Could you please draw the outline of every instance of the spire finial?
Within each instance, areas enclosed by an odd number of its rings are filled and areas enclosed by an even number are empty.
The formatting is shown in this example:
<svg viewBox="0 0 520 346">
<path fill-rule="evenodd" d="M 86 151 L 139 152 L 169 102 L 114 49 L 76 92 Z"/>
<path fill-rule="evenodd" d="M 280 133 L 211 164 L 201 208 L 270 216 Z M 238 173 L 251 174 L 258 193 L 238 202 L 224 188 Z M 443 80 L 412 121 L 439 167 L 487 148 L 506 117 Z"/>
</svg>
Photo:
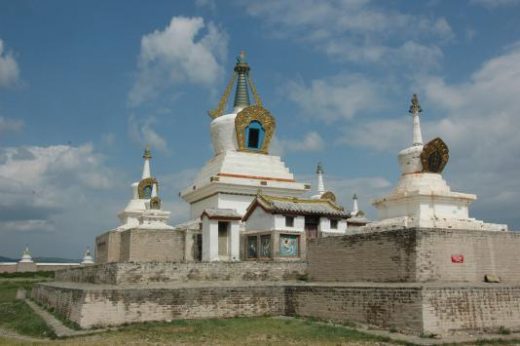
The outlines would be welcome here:
<svg viewBox="0 0 520 346">
<path fill-rule="evenodd" d="M 411 105 L 409 111 L 409 113 L 413 114 L 417 114 L 422 112 L 422 109 L 419 103 L 419 101 L 417 95 L 414 93 L 411 100 Z"/>
<path fill-rule="evenodd" d="M 237 85 L 233 107 L 236 112 L 250 105 L 248 86 L 248 76 L 250 68 L 246 61 L 245 51 L 241 51 L 238 57 L 234 70 L 238 75 Z"/>
<path fill-rule="evenodd" d="M 358 198 L 356 193 L 354 193 L 353 198 L 353 200 L 357 200 Z"/>
<path fill-rule="evenodd" d="M 324 172 L 323 167 L 321 162 L 318 162 L 316 172 L 316 174 L 324 174 Z"/>
<path fill-rule="evenodd" d="M 413 146 L 418 146 L 423 145 L 422 133 L 420 124 L 419 115 L 422 111 L 418 98 L 416 94 L 413 94 L 411 101 L 411 105 L 409 111 L 412 115 L 413 119 L 413 140 L 412 142 Z"/>
<path fill-rule="evenodd" d="M 143 159 L 148 160 L 146 159 L 150 159 L 152 158 L 150 145 L 146 145 L 143 157 Z"/>
</svg>

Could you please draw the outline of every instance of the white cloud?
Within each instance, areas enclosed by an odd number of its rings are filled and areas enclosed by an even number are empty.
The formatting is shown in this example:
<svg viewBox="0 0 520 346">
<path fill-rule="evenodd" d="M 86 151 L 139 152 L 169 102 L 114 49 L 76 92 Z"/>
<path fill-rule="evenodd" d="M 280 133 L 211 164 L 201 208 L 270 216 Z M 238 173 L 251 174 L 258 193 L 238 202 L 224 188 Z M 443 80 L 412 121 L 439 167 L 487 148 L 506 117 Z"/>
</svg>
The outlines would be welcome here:
<svg viewBox="0 0 520 346">
<path fill-rule="evenodd" d="M 4 50 L 4 43 L 2 39 L 0 39 L 0 87 L 11 87 L 15 85 L 19 82 L 19 69 L 18 64 L 14 57 L 12 53 Z"/>
<path fill-rule="evenodd" d="M 11 119 L 0 116 L 0 134 L 12 132 L 18 132 L 23 128 L 24 124 L 24 122 L 20 120 L 15 119 Z"/>
<path fill-rule="evenodd" d="M 299 81 L 291 81 L 287 83 L 287 87 L 281 91 L 291 100 L 296 103 L 302 110 L 303 114 L 311 118 L 316 118 L 330 122 L 343 119 L 350 119 L 361 112 L 378 110 L 384 104 L 383 91 L 383 86 L 359 75 L 342 75 L 337 77 L 312 80 L 309 85 Z"/>
<path fill-rule="evenodd" d="M 438 45 L 454 39 L 453 30 L 445 18 L 432 18 L 415 14 L 409 14 L 383 8 L 377 3 L 366 0 L 334 0 L 324 1 L 320 0 L 256 1 L 251 0 L 243 2 L 247 12 L 252 16 L 263 19 L 271 29 L 273 35 L 277 37 L 290 38 L 310 45 L 336 59 L 363 63 L 394 64 L 407 65 L 410 61 L 419 62 L 424 68 L 428 63 L 435 67 L 442 56 Z M 422 60 L 425 55 L 429 56 L 426 62 Z M 417 42 L 431 41 L 424 45 Z"/>
<path fill-rule="evenodd" d="M 300 151 L 309 152 L 313 152 L 322 150 L 324 146 L 324 142 L 321 136 L 316 131 L 311 131 L 306 134 L 303 138 L 296 140 L 285 139 L 281 140 L 277 140 L 276 145 L 280 147 L 275 149 L 278 154 L 279 153 Z"/>
<path fill-rule="evenodd" d="M 510 6 L 520 5 L 520 0 L 470 0 L 470 3 L 477 5 L 480 5 L 489 8 L 503 7 Z"/>
<path fill-rule="evenodd" d="M 70 208 L 77 208 L 84 198 L 86 191 L 109 189 L 114 183 L 111 171 L 103 165 L 103 158 L 94 152 L 92 145 L 86 144 L 78 147 L 62 145 L 43 147 L 34 146 L 20 147 L 13 147 L 0 149 L 0 220 L 1 224 L 0 228 L 4 231 L 23 231 L 34 230 L 47 231 L 53 229 L 52 217 Z"/>
<path fill-rule="evenodd" d="M 184 17 L 173 17 L 169 25 L 163 30 L 157 30 L 142 37 L 138 66 L 137 80 L 130 92 L 129 99 L 131 105 L 138 105 L 145 101 L 155 97 L 163 89 L 179 83 L 189 83 L 212 88 L 221 76 L 223 71 L 222 64 L 226 57 L 228 37 L 224 31 L 211 22 L 205 23 L 203 18 L 199 17 L 188 18 Z"/>
<path fill-rule="evenodd" d="M 136 142 L 143 146 L 149 145 L 153 148 L 157 149 L 163 152 L 168 152 L 167 142 L 161 135 L 157 133 L 153 126 L 156 121 L 154 117 L 149 117 L 143 121 L 138 120 L 135 115 L 131 115 L 128 120 L 129 132 L 130 137 Z"/>
</svg>

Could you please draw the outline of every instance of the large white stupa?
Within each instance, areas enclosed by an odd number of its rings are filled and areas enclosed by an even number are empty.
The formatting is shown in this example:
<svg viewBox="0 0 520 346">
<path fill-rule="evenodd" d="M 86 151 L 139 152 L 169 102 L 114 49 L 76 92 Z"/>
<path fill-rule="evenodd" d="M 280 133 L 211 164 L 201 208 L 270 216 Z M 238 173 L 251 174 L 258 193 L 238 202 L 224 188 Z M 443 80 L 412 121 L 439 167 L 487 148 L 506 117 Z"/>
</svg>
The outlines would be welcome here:
<svg viewBox="0 0 520 346">
<path fill-rule="evenodd" d="M 234 69 L 234 73 L 226 88 L 217 108 L 209 113 L 213 120 L 210 126 L 214 155 L 199 172 L 193 183 L 181 193 L 181 197 L 191 205 L 191 219 L 199 218 L 205 209 L 232 209 L 243 215 L 260 188 L 265 194 L 289 197 L 298 197 L 308 190 L 311 186 L 296 182 L 294 176 L 285 165 L 279 156 L 270 155 L 269 151 L 276 125 L 275 119 L 267 109 L 263 108 L 261 100 L 250 77 L 250 68 L 246 61 L 245 54 L 241 52 Z M 236 83 L 236 89 L 232 113 L 224 114 L 228 101 L 229 96 Z M 250 101 L 250 90 L 255 101 L 253 106 Z"/>
<path fill-rule="evenodd" d="M 378 212 L 378 221 L 367 225 L 364 230 L 382 230 L 392 228 L 427 228 L 506 231 L 508 225 L 486 223 L 482 221 L 469 217 L 469 205 L 478 198 L 473 194 L 453 192 L 443 178 L 441 173 L 447 163 L 449 156 L 448 146 L 438 137 L 426 144 L 423 144 L 419 115 L 422 111 L 417 96 L 413 95 L 410 111 L 413 121 L 413 140 L 411 146 L 402 150 L 398 155 L 401 172 L 400 180 L 394 190 L 388 195 L 382 198 L 377 199 L 372 203 Z"/>
</svg>

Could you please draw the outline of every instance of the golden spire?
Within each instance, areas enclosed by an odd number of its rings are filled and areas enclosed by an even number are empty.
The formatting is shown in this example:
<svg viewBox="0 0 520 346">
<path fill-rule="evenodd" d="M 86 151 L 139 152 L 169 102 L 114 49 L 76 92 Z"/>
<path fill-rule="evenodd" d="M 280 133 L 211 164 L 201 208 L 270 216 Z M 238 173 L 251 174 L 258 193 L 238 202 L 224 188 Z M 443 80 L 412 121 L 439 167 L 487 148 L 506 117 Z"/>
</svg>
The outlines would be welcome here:
<svg viewBox="0 0 520 346">
<path fill-rule="evenodd" d="M 262 106 L 261 100 L 252 81 L 250 74 L 250 68 L 246 60 L 246 56 L 244 51 L 241 51 L 239 57 L 238 55 L 232 76 L 226 87 L 223 95 L 219 101 L 218 106 L 214 109 L 208 112 L 209 116 L 214 119 L 223 115 L 228 102 L 229 97 L 236 80 L 236 91 L 233 106 L 238 109 L 250 106 L 249 91 L 250 88 L 257 106 Z"/>
</svg>

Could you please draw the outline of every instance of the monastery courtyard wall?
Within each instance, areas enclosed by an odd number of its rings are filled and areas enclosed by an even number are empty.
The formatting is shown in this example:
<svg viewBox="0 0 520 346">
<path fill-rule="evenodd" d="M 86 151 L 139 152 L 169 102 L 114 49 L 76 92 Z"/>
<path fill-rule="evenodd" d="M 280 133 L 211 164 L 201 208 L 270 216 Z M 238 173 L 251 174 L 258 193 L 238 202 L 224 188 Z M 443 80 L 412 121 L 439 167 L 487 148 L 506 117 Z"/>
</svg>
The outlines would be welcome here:
<svg viewBox="0 0 520 346">
<path fill-rule="evenodd" d="M 520 330 L 520 276 L 514 269 L 520 265 L 516 249 L 520 248 L 520 235 L 513 232 L 492 232 L 445 230 L 411 229 L 395 230 L 318 239 L 308 243 L 308 262 L 275 262 L 149 263 L 114 263 L 57 272 L 57 282 L 38 284 L 33 290 L 33 298 L 79 324 L 83 328 L 143 321 L 244 316 L 282 315 L 311 317 L 340 322 L 356 322 L 416 334 L 432 334 L 444 335 L 460 330 L 496 330 L 502 327 L 515 331 Z M 500 276 L 501 283 L 484 283 L 484 275 Z"/>
</svg>

